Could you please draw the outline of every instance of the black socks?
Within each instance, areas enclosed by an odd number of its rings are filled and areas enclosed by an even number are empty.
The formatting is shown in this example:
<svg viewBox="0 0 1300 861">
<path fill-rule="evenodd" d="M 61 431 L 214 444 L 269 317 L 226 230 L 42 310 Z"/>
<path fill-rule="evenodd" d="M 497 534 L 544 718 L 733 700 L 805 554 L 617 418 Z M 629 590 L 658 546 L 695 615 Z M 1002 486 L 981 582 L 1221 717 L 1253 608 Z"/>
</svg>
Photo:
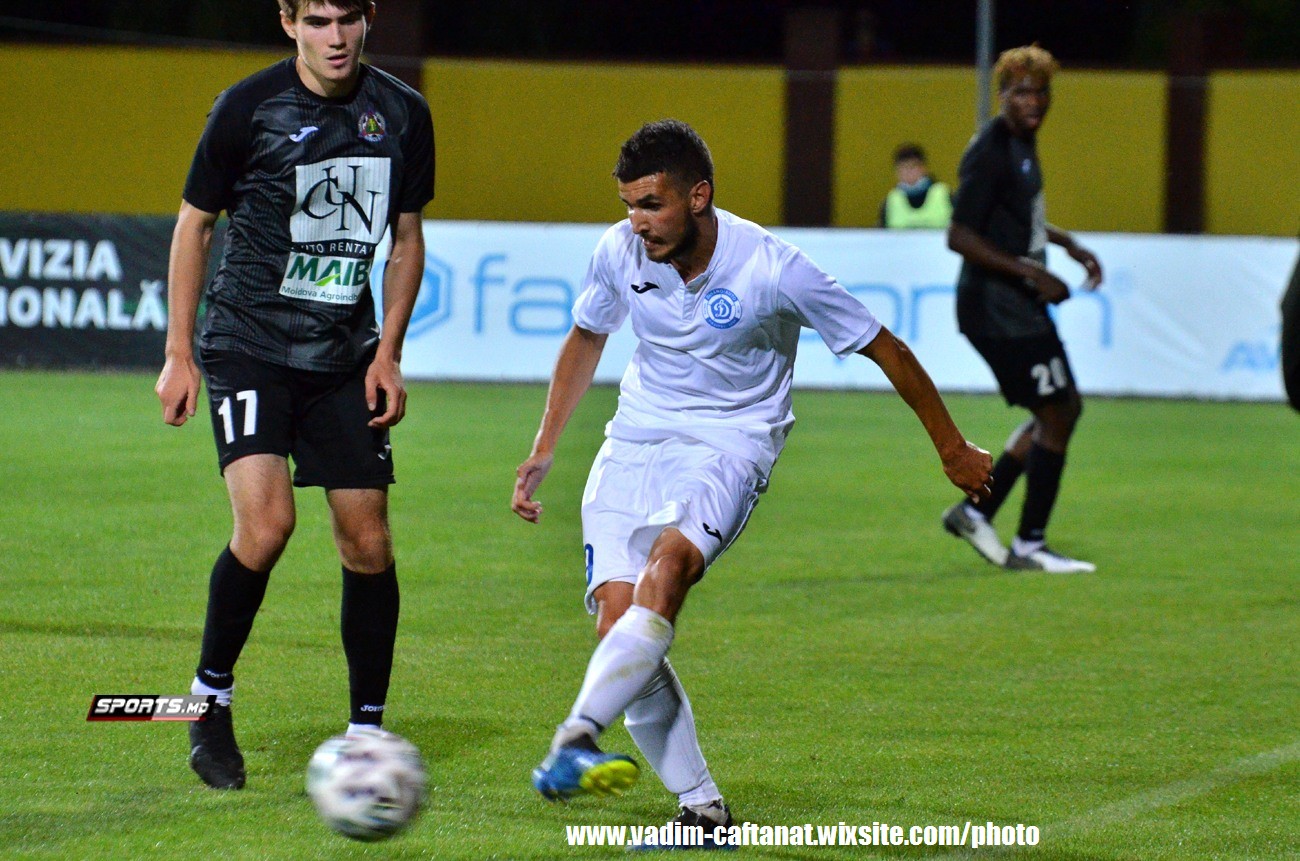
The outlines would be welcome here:
<svg viewBox="0 0 1300 861">
<path fill-rule="evenodd" d="M 381 725 L 392 668 L 394 646 L 400 606 L 399 592 L 394 562 L 383 572 L 376 574 L 360 574 L 344 568 L 341 613 L 341 634 L 348 665 L 351 702 L 351 723 Z"/>
<path fill-rule="evenodd" d="M 1043 542 L 1045 530 L 1057 497 L 1065 461 L 1064 454 L 1051 451 L 1034 442 L 1025 461 L 1026 491 L 1020 526 L 1017 535 L 1022 541 Z"/>
<path fill-rule="evenodd" d="M 1025 463 L 1005 450 L 995 463 L 991 472 L 992 482 L 990 495 L 977 504 L 972 506 L 988 520 L 991 520 L 1009 495 L 1016 481 L 1025 469 Z"/>
<path fill-rule="evenodd" d="M 197 678 L 211 688 L 224 689 L 233 686 L 233 668 L 250 634 L 254 619 L 264 597 L 270 572 L 257 572 L 247 568 L 238 560 L 227 546 L 216 561 L 211 574 L 209 596 Z"/>
</svg>

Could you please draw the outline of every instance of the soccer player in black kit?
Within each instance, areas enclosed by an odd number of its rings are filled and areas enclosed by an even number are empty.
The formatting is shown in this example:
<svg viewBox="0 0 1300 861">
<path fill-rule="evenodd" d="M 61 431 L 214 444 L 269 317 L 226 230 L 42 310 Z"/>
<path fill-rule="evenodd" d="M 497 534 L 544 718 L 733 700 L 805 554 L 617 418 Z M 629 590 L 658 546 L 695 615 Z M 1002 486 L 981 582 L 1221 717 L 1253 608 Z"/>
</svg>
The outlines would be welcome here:
<svg viewBox="0 0 1300 861">
<path fill-rule="evenodd" d="M 1058 65 L 1050 53 L 1035 45 L 1002 52 L 995 67 L 1001 110 L 970 142 L 961 160 L 948 246 L 964 258 L 957 288 L 958 327 L 992 369 L 1007 404 L 1027 408 L 1032 417 L 1013 433 L 993 470 L 992 493 L 977 504 L 961 501 L 945 511 L 942 522 L 947 531 L 969 542 L 987 560 L 1013 570 L 1079 573 L 1095 571 L 1095 565 L 1056 553 L 1045 544 L 1045 532 L 1058 492 L 1068 444 L 1083 405 L 1063 346 L 1047 308 L 1070 297 L 1070 287 L 1045 268 L 1047 242 L 1058 244 L 1087 270 L 1086 289 L 1095 289 L 1102 281 L 1102 268 L 1094 255 L 1045 219 L 1042 175 L 1034 142 L 1050 105 L 1050 84 Z M 1027 482 L 1019 529 L 1009 550 L 1001 543 L 991 521 L 1022 472 Z"/>
<path fill-rule="evenodd" d="M 222 262 L 210 286 L 199 344 L 219 459 L 233 510 L 233 536 L 212 569 L 205 625 L 193 694 L 216 695 L 216 705 L 202 721 L 190 724 L 191 767 L 208 786 L 238 789 L 245 784 L 244 761 L 234 736 L 230 707 L 234 667 L 264 596 L 269 575 L 295 527 L 294 486 L 324 487 L 342 570 L 341 630 L 348 665 L 351 706 L 349 734 L 378 729 L 382 722 L 392 663 L 400 600 L 387 513 L 387 487 L 395 480 L 388 431 L 404 416 L 406 396 L 399 367 L 402 345 L 423 274 L 422 208 L 433 198 L 434 152 L 432 123 L 427 103 L 417 91 L 359 60 L 375 10 L 372 0 L 279 0 L 282 27 L 297 46 L 297 54 L 241 81 L 217 96 L 187 178 L 169 262 L 169 325 L 164 366 L 156 386 L 166 423 L 179 426 L 195 413 L 201 383 L 192 339 L 215 222 L 224 209 L 230 219 Z M 369 286 L 375 248 L 387 229 L 392 243 L 383 278 L 383 326 L 380 331 Z"/>
</svg>

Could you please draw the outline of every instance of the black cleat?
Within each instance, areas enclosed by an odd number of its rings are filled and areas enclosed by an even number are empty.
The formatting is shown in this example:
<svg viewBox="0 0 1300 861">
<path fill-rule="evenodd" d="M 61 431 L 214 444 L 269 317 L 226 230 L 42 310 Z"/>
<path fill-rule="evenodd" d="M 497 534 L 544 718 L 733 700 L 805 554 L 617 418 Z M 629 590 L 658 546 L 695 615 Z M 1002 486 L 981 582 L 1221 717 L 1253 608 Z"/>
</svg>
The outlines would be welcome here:
<svg viewBox="0 0 1300 861">
<path fill-rule="evenodd" d="M 235 739 L 230 707 L 214 703 L 201 720 L 189 724 L 189 736 L 191 751 L 189 760 L 190 768 L 209 786 L 219 789 L 240 789 L 244 787 L 246 779 L 243 757 Z"/>
<path fill-rule="evenodd" d="M 736 846 L 715 840 L 715 829 L 720 827 L 731 829 L 735 824 L 729 807 L 719 799 L 706 805 L 694 806 L 682 806 L 678 815 L 668 822 L 664 830 L 665 841 L 648 841 L 629 847 L 634 851 L 726 850 L 735 850 Z"/>
</svg>

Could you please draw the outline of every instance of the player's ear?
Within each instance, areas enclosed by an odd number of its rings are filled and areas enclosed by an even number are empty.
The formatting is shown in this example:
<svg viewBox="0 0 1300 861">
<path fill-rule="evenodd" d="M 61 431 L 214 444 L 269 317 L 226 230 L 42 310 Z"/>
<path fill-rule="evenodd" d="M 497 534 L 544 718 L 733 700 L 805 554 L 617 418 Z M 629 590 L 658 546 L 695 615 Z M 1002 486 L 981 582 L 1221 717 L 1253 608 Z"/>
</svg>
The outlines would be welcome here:
<svg viewBox="0 0 1300 861">
<path fill-rule="evenodd" d="M 706 180 L 700 180 L 690 189 L 690 202 L 691 210 L 694 215 L 701 215 L 707 211 L 712 202 L 713 190 L 711 183 Z"/>
<path fill-rule="evenodd" d="M 364 15 L 368 30 L 373 24 L 377 10 L 377 5 L 373 2 L 369 2 Z"/>
<path fill-rule="evenodd" d="M 296 42 L 296 22 L 288 17 L 282 10 L 280 13 L 280 22 L 284 31 L 289 38 Z"/>
</svg>

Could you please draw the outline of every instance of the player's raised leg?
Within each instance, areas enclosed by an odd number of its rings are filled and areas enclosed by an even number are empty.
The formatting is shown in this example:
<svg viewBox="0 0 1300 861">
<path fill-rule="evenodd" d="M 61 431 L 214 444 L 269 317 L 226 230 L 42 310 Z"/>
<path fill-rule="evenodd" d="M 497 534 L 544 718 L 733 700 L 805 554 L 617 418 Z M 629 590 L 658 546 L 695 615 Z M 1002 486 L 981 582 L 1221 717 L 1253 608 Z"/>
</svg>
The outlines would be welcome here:
<svg viewBox="0 0 1300 861">
<path fill-rule="evenodd" d="M 234 735 L 231 707 L 234 680 L 233 669 L 252 629 L 253 622 L 264 597 L 270 573 L 292 534 L 296 517 L 286 458 L 269 454 L 255 454 L 231 462 L 223 469 L 234 516 L 233 537 L 213 568 L 199 665 L 190 691 L 218 698 L 203 720 L 189 723 L 190 766 L 206 784 L 215 788 L 242 788 L 245 783 L 244 761 Z"/>
<path fill-rule="evenodd" d="M 532 775 L 535 788 L 549 799 L 562 799 L 586 792 L 600 795 L 621 793 L 636 781 L 638 769 L 631 757 L 601 752 L 595 742 L 603 731 L 629 706 L 659 670 L 674 637 L 674 621 L 691 585 L 703 574 L 705 563 L 702 553 L 676 527 L 665 528 L 655 541 L 634 592 L 632 604 L 607 631 L 590 660 L 584 682 L 568 718 L 558 729 L 548 756 Z"/>
<path fill-rule="evenodd" d="M 659 776 L 666 788 L 677 796 L 681 807 L 680 816 L 704 817 L 716 825 L 725 823 L 726 809 L 722 796 L 710 773 L 697 739 L 694 718 L 689 700 L 669 661 L 665 658 L 658 671 L 625 710 L 625 726 L 647 761 Z M 632 604 L 634 584 L 620 581 L 608 581 L 592 592 L 597 608 L 597 633 L 601 639 Z"/>
</svg>

